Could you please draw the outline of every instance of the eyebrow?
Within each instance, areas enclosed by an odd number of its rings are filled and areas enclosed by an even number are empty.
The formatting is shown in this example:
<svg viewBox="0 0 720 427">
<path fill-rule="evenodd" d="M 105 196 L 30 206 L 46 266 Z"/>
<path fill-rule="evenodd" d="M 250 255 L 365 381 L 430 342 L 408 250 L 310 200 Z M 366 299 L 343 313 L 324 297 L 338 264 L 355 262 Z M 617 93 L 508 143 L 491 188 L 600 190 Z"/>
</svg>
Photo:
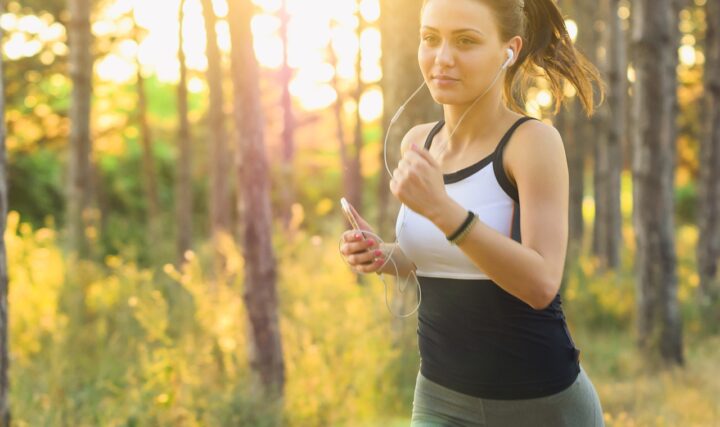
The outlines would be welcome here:
<svg viewBox="0 0 720 427">
<path fill-rule="evenodd" d="M 465 29 L 461 29 L 455 30 L 451 33 L 454 34 L 466 32 L 472 32 L 476 33 L 481 36 L 485 37 L 485 34 L 475 29 L 469 28 L 463 28 Z M 438 29 L 428 26 L 422 26 L 421 30 L 423 29 L 435 31 L 439 31 Z"/>
</svg>

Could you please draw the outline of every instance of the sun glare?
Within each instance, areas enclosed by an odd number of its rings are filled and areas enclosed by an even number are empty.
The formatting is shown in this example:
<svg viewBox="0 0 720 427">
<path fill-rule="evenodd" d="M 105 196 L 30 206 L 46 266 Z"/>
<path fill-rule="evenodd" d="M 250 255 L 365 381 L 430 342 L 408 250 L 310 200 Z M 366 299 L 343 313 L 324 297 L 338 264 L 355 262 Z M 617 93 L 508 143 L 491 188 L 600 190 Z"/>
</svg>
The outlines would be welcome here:
<svg viewBox="0 0 720 427">
<path fill-rule="evenodd" d="M 357 78 L 356 62 L 360 53 L 360 80 L 370 86 L 381 80 L 381 35 L 377 25 L 380 14 L 379 0 L 362 0 L 359 5 L 355 0 L 285 0 L 288 14 L 288 32 L 287 61 L 293 72 L 291 91 L 301 107 L 310 110 L 326 108 L 337 100 L 337 94 L 332 85 L 335 78 L 353 85 Z M 179 79 L 178 44 L 178 8 L 181 0 L 115 0 L 106 3 L 93 18 L 91 30 L 96 37 L 119 37 L 112 50 L 95 63 L 95 70 L 100 80 L 121 84 L 134 81 L 138 61 L 145 76 L 155 75 L 160 82 L 175 84 Z M 41 60 L 46 63 L 51 62 L 59 55 L 67 55 L 67 36 L 65 27 L 50 16 L 21 15 L 9 12 L 0 15 L 0 27 L 8 33 L 4 43 L 5 56 L 10 60 L 42 54 Z M 259 65 L 265 69 L 277 70 L 282 66 L 284 49 L 281 37 L 280 11 L 284 0 L 253 0 L 258 13 L 252 19 L 254 49 Z M 202 72 L 207 69 L 206 42 L 201 0 L 185 0 L 182 44 L 189 70 Z M 227 0 L 213 0 L 213 9 L 218 18 L 216 27 L 220 51 L 227 57 L 231 49 L 227 12 Z M 363 120 L 376 120 L 382 114 L 382 93 L 375 87 L 364 94 L 359 107 Z M 188 84 L 191 92 L 206 91 L 206 83 L 191 79 Z M 136 41 L 132 38 L 134 24 L 146 30 L 141 40 Z M 358 38 L 359 13 L 364 22 L 362 32 Z M 336 65 L 330 65 L 334 54 Z"/>
</svg>

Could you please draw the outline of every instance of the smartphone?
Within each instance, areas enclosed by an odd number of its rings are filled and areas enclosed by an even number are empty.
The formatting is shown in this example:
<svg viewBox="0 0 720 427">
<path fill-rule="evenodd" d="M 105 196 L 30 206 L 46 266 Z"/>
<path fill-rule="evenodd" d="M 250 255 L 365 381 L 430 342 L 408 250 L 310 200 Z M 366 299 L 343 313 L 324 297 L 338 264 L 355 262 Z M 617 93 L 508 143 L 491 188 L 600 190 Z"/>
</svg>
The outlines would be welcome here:
<svg viewBox="0 0 720 427">
<path fill-rule="evenodd" d="M 360 227 L 352 213 L 349 203 L 344 197 L 340 199 L 340 203 L 344 214 L 349 222 L 355 230 L 361 230 Z M 362 233 L 363 239 L 365 238 L 364 233 Z"/>
</svg>

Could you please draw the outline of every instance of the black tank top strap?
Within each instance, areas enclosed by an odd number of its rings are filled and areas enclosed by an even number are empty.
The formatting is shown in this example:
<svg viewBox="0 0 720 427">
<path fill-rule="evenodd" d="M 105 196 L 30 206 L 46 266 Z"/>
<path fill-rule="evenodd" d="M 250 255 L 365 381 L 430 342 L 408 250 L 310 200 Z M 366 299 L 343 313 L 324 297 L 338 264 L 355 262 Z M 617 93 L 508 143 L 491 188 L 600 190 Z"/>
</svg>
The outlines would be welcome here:
<svg viewBox="0 0 720 427">
<path fill-rule="evenodd" d="M 432 129 L 428 135 L 425 142 L 424 147 L 427 150 L 429 150 L 433 140 L 434 136 L 441 130 L 445 123 L 444 119 L 441 119 Z"/>
<path fill-rule="evenodd" d="M 522 124 L 530 120 L 537 120 L 532 117 L 525 116 L 518 119 L 505 134 L 498 145 L 495 150 L 493 164 L 494 162 L 494 173 L 499 184 L 508 195 L 517 203 L 519 203 L 519 195 L 516 187 L 510 180 L 503 166 L 503 153 L 505 147 L 517 128 Z"/>
</svg>

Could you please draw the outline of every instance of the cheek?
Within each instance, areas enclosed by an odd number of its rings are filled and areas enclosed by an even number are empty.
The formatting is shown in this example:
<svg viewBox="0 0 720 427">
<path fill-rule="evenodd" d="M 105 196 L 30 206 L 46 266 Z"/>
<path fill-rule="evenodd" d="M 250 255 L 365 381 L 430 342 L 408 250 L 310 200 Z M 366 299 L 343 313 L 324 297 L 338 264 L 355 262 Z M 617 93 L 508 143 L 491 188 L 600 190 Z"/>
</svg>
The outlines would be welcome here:
<svg viewBox="0 0 720 427">
<path fill-rule="evenodd" d="M 422 46 L 418 47 L 418 63 L 420 67 L 423 72 L 429 71 L 429 69 L 433 65 L 434 59 L 430 51 Z"/>
</svg>

